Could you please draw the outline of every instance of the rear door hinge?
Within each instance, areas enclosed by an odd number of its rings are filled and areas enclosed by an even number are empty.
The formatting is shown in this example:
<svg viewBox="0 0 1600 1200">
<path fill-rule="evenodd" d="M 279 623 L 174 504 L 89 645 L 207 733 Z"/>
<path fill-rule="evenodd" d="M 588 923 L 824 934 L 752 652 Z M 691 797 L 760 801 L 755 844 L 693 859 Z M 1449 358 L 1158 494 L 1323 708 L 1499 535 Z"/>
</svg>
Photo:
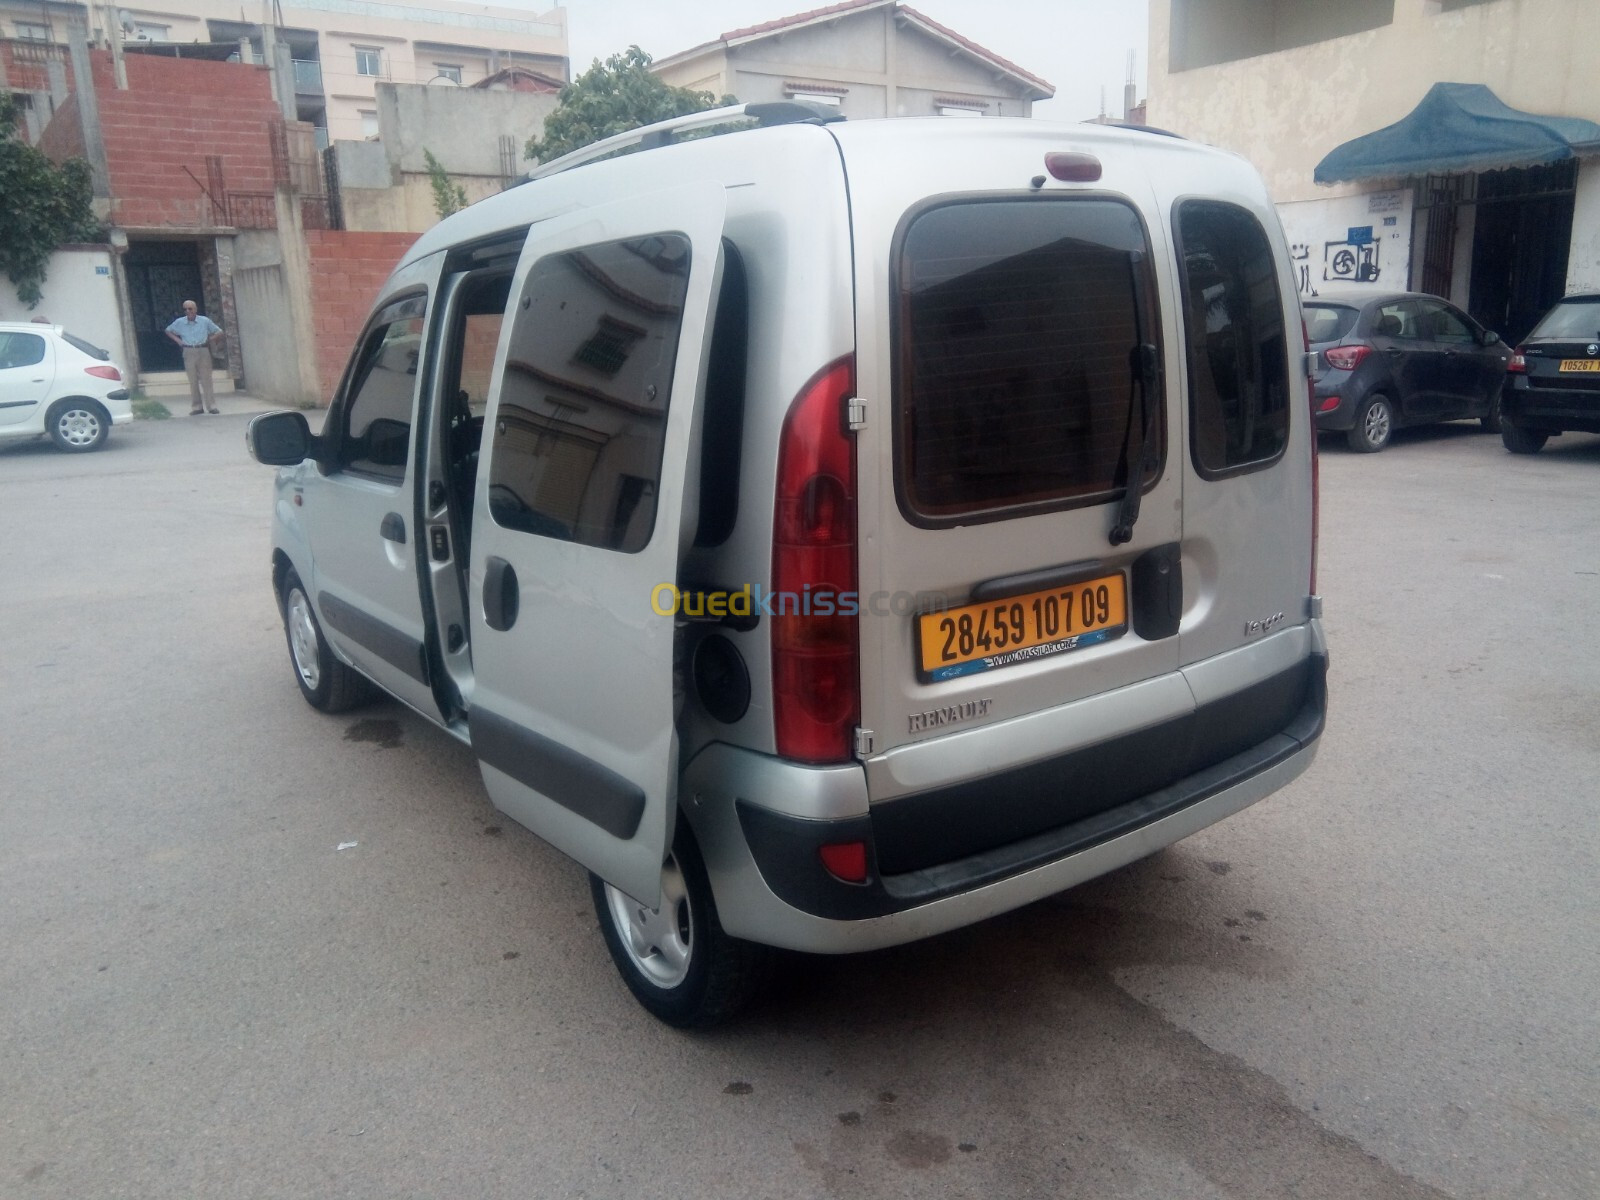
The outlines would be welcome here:
<svg viewBox="0 0 1600 1200">
<path fill-rule="evenodd" d="M 856 727 L 854 733 L 855 756 L 859 758 L 865 758 L 871 756 L 875 749 L 875 734 L 872 730 Z"/>
<path fill-rule="evenodd" d="M 864 429 L 867 425 L 867 410 L 866 401 L 859 397 L 851 397 L 846 399 L 846 425 L 849 430 L 856 431 Z"/>
</svg>

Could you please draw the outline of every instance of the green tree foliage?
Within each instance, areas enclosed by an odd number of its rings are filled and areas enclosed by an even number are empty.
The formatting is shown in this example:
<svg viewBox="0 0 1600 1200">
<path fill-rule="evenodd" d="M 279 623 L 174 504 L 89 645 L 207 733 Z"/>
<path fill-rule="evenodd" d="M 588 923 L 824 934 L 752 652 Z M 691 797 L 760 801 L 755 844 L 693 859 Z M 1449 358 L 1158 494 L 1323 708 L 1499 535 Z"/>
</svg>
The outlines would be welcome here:
<svg viewBox="0 0 1600 1200">
<path fill-rule="evenodd" d="M 433 193 L 436 211 L 441 220 L 466 207 L 468 203 L 464 188 L 459 184 L 452 182 L 444 167 L 428 149 L 424 147 L 424 157 Z"/>
<path fill-rule="evenodd" d="M 602 63 L 598 61 L 560 92 L 559 105 L 545 121 L 543 139 L 530 139 L 524 151 L 528 157 L 544 163 L 608 137 L 666 119 L 737 103 L 733 96 L 716 97 L 713 93 L 670 86 L 648 71 L 653 58 L 635 45 Z"/>
<path fill-rule="evenodd" d="M 0 197 L 4 197 L 0 215 L 0 265 L 14 284 L 20 300 L 31 308 L 38 305 L 50 255 L 64 242 L 100 240 L 101 228 L 93 213 L 90 168 L 84 160 L 74 158 L 59 166 L 18 137 L 16 104 L 8 93 L 0 93 Z"/>
</svg>

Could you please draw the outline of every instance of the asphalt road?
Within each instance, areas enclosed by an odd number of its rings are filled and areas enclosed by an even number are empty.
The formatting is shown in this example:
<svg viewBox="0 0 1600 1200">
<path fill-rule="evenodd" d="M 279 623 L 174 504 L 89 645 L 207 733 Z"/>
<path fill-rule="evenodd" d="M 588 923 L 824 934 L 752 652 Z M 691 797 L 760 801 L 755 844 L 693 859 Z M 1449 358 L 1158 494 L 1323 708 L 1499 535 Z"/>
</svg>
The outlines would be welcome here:
<svg viewBox="0 0 1600 1200">
<path fill-rule="evenodd" d="M 772 1001 L 730 1031 L 691 1037 L 658 1026 L 631 1002 L 604 953 L 582 873 L 489 807 L 468 751 L 393 703 L 328 719 L 297 696 L 267 582 L 270 472 L 247 461 L 237 414 L 119 428 L 103 453 L 69 459 L 38 443 L 0 449 L 4 722 L 0 744 L 0 1197 L 92 1197 L 1574 1197 L 1600 1196 L 1600 820 L 1600 438 L 1566 435 L 1535 458 L 1514 458 L 1468 425 L 1402 435 L 1380 456 L 1323 449 L 1321 584 L 1333 657 L 1332 712 L 1318 763 L 1281 794 L 1151 859 L 1033 908 L 920 945 L 850 959 L 800 960 Z"/>
</svg>

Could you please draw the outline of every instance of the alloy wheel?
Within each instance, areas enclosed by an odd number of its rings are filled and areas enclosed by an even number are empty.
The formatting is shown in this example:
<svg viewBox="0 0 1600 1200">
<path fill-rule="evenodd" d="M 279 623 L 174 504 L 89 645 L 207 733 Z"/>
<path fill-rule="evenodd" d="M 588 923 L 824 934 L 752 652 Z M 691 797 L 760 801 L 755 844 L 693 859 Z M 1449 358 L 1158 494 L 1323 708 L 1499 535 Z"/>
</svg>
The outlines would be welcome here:
<svg viewBox="0 0 1600 1200">
<path fill-rule="evenodd" d="M 319 636 L 307 597 L 298 587 L 291 591 L 286 604 L 286 611 L 290 645 L 295 666 L 307 690 L 316 691 L 320 681 Z"/>
<path fill-rule="evenodd" d="M 669 856 L 662 869 L 662 894 L 659 908 L 654 911 L 630 898 L 609 884 L 605 885 L 607 910 L 631 962 L 655 986 L 666 990 L 677 987 L 687 978 L 694 948 L 694 916 L 686 883 L 675 856 Z"/>
</svg>

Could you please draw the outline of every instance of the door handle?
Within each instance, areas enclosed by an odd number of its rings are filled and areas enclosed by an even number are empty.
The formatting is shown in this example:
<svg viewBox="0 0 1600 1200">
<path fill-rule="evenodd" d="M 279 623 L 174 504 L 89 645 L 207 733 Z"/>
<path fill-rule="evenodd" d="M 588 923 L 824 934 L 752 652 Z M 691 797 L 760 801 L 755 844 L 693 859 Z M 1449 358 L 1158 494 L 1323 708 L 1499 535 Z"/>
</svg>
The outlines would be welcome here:
<svg viewBox="0 0 1600 1200">
<path fill-rule="evenodd" d="M 380 527 L 380 533 L 383 538 L 404 545 L 407 540 L 404 520 L 398 513 L 390 512 L 383 517 Z"/>
<path fill-rule="evenodd" d="M 1395 358 L 1401 357 L 1404 351 L 1398 348 L 1390 347 L 1384 348 L 1384 353 L 1389 356 Z"/>
<path fill-rule="evenodd" d="M 509 562 L 496 556 L 486 558 L 483 594 L 483 608 L 485 621 L 491 629 L 507 632 L 516 621 L 520 604 L 520 591 L 515 570 Z"/>
</svg>

